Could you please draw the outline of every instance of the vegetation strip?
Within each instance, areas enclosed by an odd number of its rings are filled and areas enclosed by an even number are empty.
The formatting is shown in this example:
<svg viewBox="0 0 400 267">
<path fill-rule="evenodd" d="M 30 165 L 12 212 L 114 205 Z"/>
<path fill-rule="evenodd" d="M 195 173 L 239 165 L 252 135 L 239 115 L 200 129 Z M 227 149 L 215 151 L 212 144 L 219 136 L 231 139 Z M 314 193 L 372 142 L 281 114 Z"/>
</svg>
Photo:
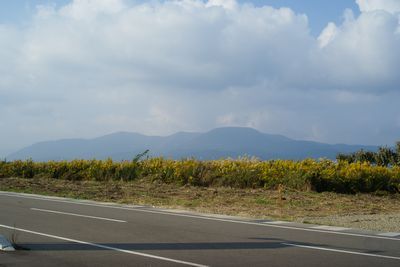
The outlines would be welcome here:
<svg viewBox="0 0 400 267">
<path fill-rule="evenodd" d="M 139 179 L 146 179 L 163 183 L 204 187 L 260 188 L 281 190 L 283 188 L 305 191 L 314 191 L 321 192 L 326 191 L 342 193 L 379 192 L 400 193 L 400 165 L 381 166 L 368 162 L 349 162 L 343 159 L 337 162 L 325 159 L 317 160 L 308 159 L 300 161 L 280 160 L 262 161 L 250 158 L 207 161 L 201 161 L 192 159 L 178 160 L 172 160 L 161 158 L 151 158 L 143 160 L 136 158 L 131 161 L 115 162 L 111 160 L 84 160 L 39 162 L 27 161 L 0 162 L 0 178 L 12 177 L 29 178 L 36 177 L 77 181 L 133 181 Z"/>
</svg>

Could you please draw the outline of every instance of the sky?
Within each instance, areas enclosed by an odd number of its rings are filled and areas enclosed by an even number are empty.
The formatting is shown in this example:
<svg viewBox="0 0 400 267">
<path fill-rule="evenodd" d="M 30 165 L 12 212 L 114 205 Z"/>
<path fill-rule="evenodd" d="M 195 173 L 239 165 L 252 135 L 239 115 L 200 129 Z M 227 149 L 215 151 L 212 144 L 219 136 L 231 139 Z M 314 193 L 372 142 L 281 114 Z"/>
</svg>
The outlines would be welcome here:
<svg viewBox="0 0 400 267">
<path fill-rule="evenodd" d="M 166 135 L 181 131 L 206 131 L 216 127 L 231 126 L 252 127 L 266 133 L 282 134 L 295 139 L 311 140 L 320 142 L 374 145 L 391 145 L 400 138 L 400 74 L 400 0 L 255 0 L 251 1 L 219 0 L 146 1 L 130 0 L 22 0 L 18 1 L 1 1 L 0 7 L 0 157 L 39 141 L 78 137 L 89 138 L 119 131 L 128 131 L 154 135 Z"/>
</svg>

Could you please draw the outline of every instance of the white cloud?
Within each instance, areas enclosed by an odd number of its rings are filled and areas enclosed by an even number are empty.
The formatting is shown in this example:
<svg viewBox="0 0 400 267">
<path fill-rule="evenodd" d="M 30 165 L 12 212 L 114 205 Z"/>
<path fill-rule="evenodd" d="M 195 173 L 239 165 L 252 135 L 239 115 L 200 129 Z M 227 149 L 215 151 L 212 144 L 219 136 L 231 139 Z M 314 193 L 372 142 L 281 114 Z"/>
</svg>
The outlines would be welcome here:
<svg viewBox="0 0 400 267">
<path fill-rule="evenodd" d="M 396 13 L 400 12 L 400 1 L 396 0 L 356 0 L 361 12 L 369 12 L 373 11 L 382 10 L 391 13 Z"/>
<path fill-rule="evenodd" d="M 339 31 L 337 27 L 334 23 L 330 22 L 322 32 L 318 38 L 319 44 L 320 47 L 322 48 L 329 44 L 336 36 L 337 35 Z"/>
<path fill-rule="evenodd" d="M 111 15 L 116 14 L 121 11 L 125 8 L 124 2 L 121 0 L 74 0 L 72 3 L 60 9 L 59 14 L 68 17 L 78 20 L 82 20 L 93 19 L 99 15 Z"/>
<path fill-rule="evenodd" d="M 400 130 L 395 127 L 399 114 L 392 105 L 399 98 L 400 38 L 398 16 L 387 12 L 365 12 L 356 18 L 349 10 L 345 12 L 343 24 L 330 23 L 318 38 L 311 36 L 307 17 L 288 8 L 256 7 L 228 0 L 199 1 L 191 0 L 135 3 L 121 0 L 76 0 L 58 9 L 51 6 L 40 7 L 31 23 L 21 28 L 0 25 L 0 107 L 2 129 L 6 125 L 1 137 L 10 148 L 45 139 L 79 136 L 88 137 L 121 130 L 135 131 L 154 134 L 166 134 L 181 130 L 202 131 L 221 125 L 253 126 L 267 132 L 284 134 L 297 138 L 316 139 L 329 142 L 358 142 L 361 134 L 365 143 L 390 142 Z M 362 129 L 372 125 L 380 129 L 391 129 L 382 139 Z M 367 11 L 367 4 L 371 1 L 359 1 L 360 8 Z M 382 121 L 378 115 L 367 116 L 371 111 L 386 117 Z M 345 133 L 336 130 L 343 125 L 348 128 Z M 357 118 L 363 114 L 368 118 L 363 122 Z"/>
<path fill-rule="evenodd" d="M 398 20 L 395 16 L 388 13 L 380 12 L 363 13 L 356 19 L 347 20 L 340 26 L 329 24 L 320 37 L 320 45 L 323 47 L 319 54 L 319 59 L 323 61 L 322 67 L 327 83 L 339 89 L 362 91 L 381 93 L 392 90 L 399 90 L 400 78 L 396 70 L 399 66 L 400 58 L 400 35 L 397 31 L 399 24 Z"/>
<path fill-rule="evenodd" d="M 236 0 L 208 0 L 207 4 L 205 5 L 208 7 L 216 6 L 220 6 L 226 9 L 232 10 L 236 8 L 238 4 L 237 4 Z"/>
</svg>

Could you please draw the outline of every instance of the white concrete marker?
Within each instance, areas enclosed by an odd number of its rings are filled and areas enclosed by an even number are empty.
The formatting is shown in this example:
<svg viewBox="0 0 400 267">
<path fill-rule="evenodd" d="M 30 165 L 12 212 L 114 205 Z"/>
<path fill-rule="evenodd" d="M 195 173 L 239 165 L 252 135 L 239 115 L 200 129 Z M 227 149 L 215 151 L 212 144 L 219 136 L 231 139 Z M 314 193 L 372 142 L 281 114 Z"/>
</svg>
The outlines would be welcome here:
<svg viewBox="0 0 400 267">
<path fill-rule="evenodd" d="M 3 251 L 15 251 L 14 247 L 12 245 L 8 240 L 8 239 L 1 235 L 0 236 L 0 250 Z"/>
</svg>

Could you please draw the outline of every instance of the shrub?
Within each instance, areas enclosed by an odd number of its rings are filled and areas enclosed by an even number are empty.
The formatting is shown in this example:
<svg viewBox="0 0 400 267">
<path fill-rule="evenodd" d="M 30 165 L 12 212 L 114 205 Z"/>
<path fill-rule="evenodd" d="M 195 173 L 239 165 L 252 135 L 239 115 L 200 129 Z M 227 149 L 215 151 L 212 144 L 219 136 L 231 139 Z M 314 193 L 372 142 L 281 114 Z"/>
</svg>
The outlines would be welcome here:
<svg viewBox="0 0 400 267">
<path fill-rule="evenodd" d="M 250 158 L 230 159 L 225 159 L 210 161 L 201 161 L 193 159 L 174 160 L 161 158 L 136 159 L 131 161 L 114 162 L 110 159 L 104 160 L 86 160 L 35 162 L 31 160 L 10 162 L 0 161 L 0 177 L 19 177 L 23 178 L 44 177 L 56 179 L 105 181 L 112 180 L 130 181 L 139 178 L 146 178 L 166 183 L 174 183 L 179 185 L 208 186 L 222 186 L 240 188 L 261 188 L 276 189 L 282 187 L 299 190 L 330 191 L 344 193 L 371 192 L 381 191 L 394 192 L 400 192 L 400 166 L 387 167 L 360 161 L 352 162 L 345 160 L 333 161 L 324 159 L 318 160 L 308 159 L 300 161 L 280 160 L 262 161 Z"/>
</svg>

